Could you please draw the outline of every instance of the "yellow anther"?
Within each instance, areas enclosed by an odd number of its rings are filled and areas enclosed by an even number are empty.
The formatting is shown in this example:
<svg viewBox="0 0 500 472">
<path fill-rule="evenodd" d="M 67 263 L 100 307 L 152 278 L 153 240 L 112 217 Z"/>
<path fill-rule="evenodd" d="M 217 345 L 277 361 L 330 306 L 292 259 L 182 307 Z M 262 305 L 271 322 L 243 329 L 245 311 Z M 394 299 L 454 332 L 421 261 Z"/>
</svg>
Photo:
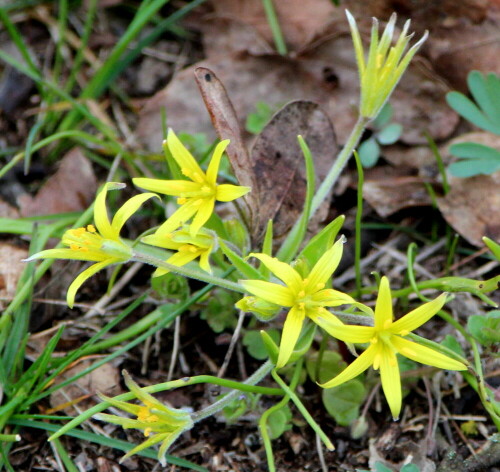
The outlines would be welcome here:
<svg viewBox="0 0 500 472">
<path fill-rule="evenodd" d="M 389 362 L 391 366 L 395 366 L 397 363 L 397 361 L 395 357 L 391 357 L 390 360 L 390 362 Z"/>
<path fill-rule="evenodd" d="M 298 297 L 302 298 L 306 296 L 306 292 L 303 290 L 302 290 L 298 293 Z"/>
<path fill-rule="evenodd" d="M 181 171 L 182 174 L 189 177 L 191 173 L 191 171 L 187 168 L 182 168 Z"/>
<path fill-rule="evenodd" d="M 205 193 L 207 193 L 212 192 L 212 188 L 206 185 L 204 185 L 201 187 L 201 191 Z"/>
<path fill-rule="evenodd" d="M 89 252 L 89 248 L 87 247 L 81 247 L 79 250 L 83 252 Z"/>
<path fill-rule="evenodd" d="M 399 334 L 399 335 L 403 336 L 407 336 L 408 335 L 410 331 L 408 330 L 401 330 Z"/>
<path fill-rule="evenodd" d="M 190 245 L 188 249 L 191 253 L 196 253 L 198 249 L 194 246 Z"/>
<path fill-rule="evenodd" d="M 307 285 L 309 282 L 309 278 L 305 277 L 307 278 L 304 278 L 302 282 L 304 284 L 302 285 Z"/>
<path fill-rule="evenodd" d="M 203 201 L 202 199 L 199 199 L 194 202 L 194 206 L 197 206 L 198 207 L 202 205 Z"/>
<path fill-rule="evenodd" d="M 182 205 L 186 203 L 187 203 L 187 198 L 183 197 L 181 197 L 177 199 L 177 203 L 180 205 Z"/>
<path fill-rule="evenodd" d="M 319 283 L 316 285 L 316 289 L 319 290 L 323 289 L 325 287 L 325 283 Z"/>
<path fill-rule="evenodd" d="M 370 340 L 370 343 L 375 344 L 378 342 L 378 338 L 379 337 L 375 336 Z"/>
<path fill-rule="evenodd" d="M 385 331 L 386 330 L 389 329 L 392 324 L 392 320 L 391 319 L 387 319 L 384 323 L 383 327 Z"/>
<path fill-rule="evenodd" d="M 374 370 L 378 370 L 380 366 L 381 356 L 380 354 L 376 354 L 374 358 L 373 365 Z"/>
<path fill-rule="evenodd" d="M 382 63 L 384 58 L 382 54 L 378 54 L 376 60 L 376 67 L 379 68 L 381 67 Z"/>
<path fill-rule="evenodd" d="M 91 233 L 96 233 L 96 227 L 95 229 L 94 225 L 90 224 L 88 225 L 87 226 L 87 231 Z"/>
<path fill-rule="evenodd" d="M 151 432 L 152 432 L 152 428 L 150 427 L 146 428 L 144 431 L 144 435 L 145 437 L 149 437 Z"/>
<path fill-rule="evenodd" d="M 70 244 L 70 249 L 76 251 L 78 251 L 80 248 L 81 247 L 76 244 Z"/>
<path fill-rule="evenodd" d="M 305 303 L 302 302 L 298 304 L 299 309 L 304 310 L 305 310 Z"/>
</svg>

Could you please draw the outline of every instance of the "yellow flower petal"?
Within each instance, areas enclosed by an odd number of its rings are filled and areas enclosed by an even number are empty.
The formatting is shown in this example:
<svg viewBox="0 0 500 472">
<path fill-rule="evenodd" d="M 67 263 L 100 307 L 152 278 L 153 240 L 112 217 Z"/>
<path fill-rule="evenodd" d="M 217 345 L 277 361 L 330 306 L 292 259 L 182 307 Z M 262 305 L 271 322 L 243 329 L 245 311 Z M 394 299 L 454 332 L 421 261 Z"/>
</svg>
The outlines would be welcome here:
<svg viewBox="0 0 500 472">
<path fill-rule="evenodd" d="M 324 326 L 322 326 L 330 335 L 336 338 L 345 342 L 356 343 L 366 343 L 371 341 L 375 335 L 375 330 L 373 327 L 365 326 L 343 325 L 339 326 L 332 326 L 327 324 Z"/>
<path fill-rule="evenodd" d="M 248 193 L 252 188 L 244 186 L 239 186 L 228 184 L 221 184 L 216 187 L 216 201 L 227 202 L 232 201 L 243 196 Z"/>
<path fill-rule="evenodd" d="M 189 231 L 191 237 L 195 237 L 201 228 L 208 220 L 211 216 L 213 212 L 215 203 L 215 198 L 208 198 L 201 200 L 201 204 L 198 206 L 197 211 L 190 226 Z"/>
<path fill-rule="evenodd" d="M 277 368 L 283 367 L 288 361 L 294 349 L 300 334 L 305 316 L 304 311 L 293 306 L 287 315 L 283 328 L 277 363 Z"/>
<path fill-rule="evenodd" d="M 199 206 L 197 200 L 190 200 L 175 211 L 158 229 L 155 234 L 159 236 L 171 233 L 179 228 L 183 224 L 191 218 L 198 210 Z"/>
<path fill-rule="evenodd" d="M 392 297 L 388 278 L 384 276 L 380 282 L 379 290 L 375 310 L 375 329 L 380 330 L 387 329 L 389 322 L 392 322 L 393 318 Z"/>
<path fill-rule="evenodd" d="M 202 185 L 198 183 L 187 180 L 169 180 L 145 178 L 133 178 L 133 183 L 138 187 L 150 191 L 172 196 L 185 197 L 192 193 L 200 192 Z"/>
<path fill-rule="evenodd" d="M 229 140 L 224 140 L 218 143 L 214 151 L 210 162 L 208 166 L 206 174 L 206 178 L 208 182 L 214 185 L 216 184 L 220 163 L 222 156 L 226 148 L 230 142 Z"/>
<path fill-rule="evenodd" d="M 120 207 L 113 218 L 111 225 L 114 232 L 118 235 L 126 221 L 138 210 L 141 205 L 149 199 L 153 197 L 159 197 L 152 193 L 145 193 L 140 195 L 137 195 L 131 198 Z"/>
<path fill-rule="evenodd" d="M 98 262 L 109 259 L 109 256 L 101 252 L 93 251 L 85 251 L 87 252 L 73 250 L 73 249 L 62 248 L 60 249 L 54 249 L 44 250 L 35 254 L 24 260 L 27 262 L 37 259 L 43 259 L 52 258 L 74 260 L 90 261 L 94 262 Z"/>
<path fill-rule="evenodd" d="M 324 289 L 311 295 L 311 300 L 324 306 L 329 306 L 333 307 L 345 304 L 350 304 L 355 302 L 353 298 L 346 294 L 342 292 L 336 290 L 330 289 Z"/>
<path fill-rule="evenodd" d="M 325 383 L 319 385 L 323 388 L 331 388 L 337 386 L 350 380 L 356 377 L 360 374 L 366 370 L 372 365 L 375 353 L 376 353 L 376 347 L 372 345 L 364 352 L 360 356 L 338 375 L 329 381 Z"/>
<path fill-rule="evenodd" d="M 410 359 L 423 364 L 449 370 L 466 370 L 467 368 L 463 363 L 449 357 L 430 348 L 397 336 L 394 336 L 390 339 L 392 344 L 401 354 Z"/>
<path fill-rule="evenodd" d="M 67 296 L 67 303 L 70 308 L 73 308 L 74 302 L 75 297 L 78 290 L 85 281 L 93 275 L 107 266 L 113 264 L 115 261 L 112 259 L 105 261 L 94 264 L 85 270 L 77 276 L 68 289 Z"/>
<path fill-rule="evenodd" d="M 205 175 L 202 170 L 194 158 L 178 138 L 172 129 L 169 129 L 167 137 L 167 144 L 172 156 L 177 163 L 182 170 L 180 171 L 187 170 L 190 175 L 187 176 L 193 180 L 198 181 L 192 178 L 193 175 L 198 175 L 201 177 Z"/>
<path fill-rule="evenodd" d="M 106 206 L 106 198 L 108 190 L 122 188 L 126 185 L 109 182 L 102 187 L 95 200 L 94 207 L 94 222 L 97 229 L 102 237 L 108 239 L 116 239 L 118 236 L 112 228 L 110 223 Z"/>
<path fill-rule="evenodd" d="M 281 285 L 265 281 L 253 280 L 241 280 L 240 283 L 249 293 L 271 303 L 273 303 L 285 307 L 290 307 L 294 305 L 295 301 L 294 295 L 289 288 Z"/>
<path fill-rule="evenodd" d="M 414 330 L 425 323 L 437 313 L 442 307 L 446 301 L 447 294 L 444 293 L 435 299 L 420 306 L 393 323 L 390 329 L 390 333 L 399 334 L 403 333 L 406 334 Z"/>
<path fill-rule="evenodd" d="M 308 277 L 307 276 L 308 281 L 306 290 L 315 290 L 316 287 L 321 284 L 325 284 L 337 267 L 341 259 L 343 251 L 343 239 L 339 239 L 333 246 L 322 255 L 312 269 Z"/>
<path fill-rule="evenodd" d="M 302 278 L 297 271 L 288 264 L 280 261 L 278 259 L 262 253 L 251 253 L 248 257 L 254 257 L 258 259 L 277 277 L 284 282 L 287 286 L 295 295 L 304 289 Z"/>
<path fill-rule="evenodd" d="M 389 405 L 394 420 L 398 418 L 401 410 L 402 400 L 402 393 L 400 375 L 398 362 L 395 354 L 389 347 L 384 345 L 380 350 L 380 372 L 383 391 Z"/>
</svg>

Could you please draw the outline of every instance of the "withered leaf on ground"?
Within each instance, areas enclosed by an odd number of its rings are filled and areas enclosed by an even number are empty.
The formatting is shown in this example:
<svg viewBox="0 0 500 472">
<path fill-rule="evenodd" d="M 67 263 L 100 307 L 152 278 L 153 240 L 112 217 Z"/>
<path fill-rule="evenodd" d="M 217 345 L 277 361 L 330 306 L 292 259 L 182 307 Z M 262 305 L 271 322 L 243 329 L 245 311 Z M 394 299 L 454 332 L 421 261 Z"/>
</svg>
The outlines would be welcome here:
<svg viewBox="0 0 500 472">
<path fill-rule="evenodd" d="M 437 200 L 438 206 L 443 216 L 452 227 L 471 244 L 483 248 L 482 236 L 486 236 L 496 241 L 500 241 L 500 171 L 490 175 L 482 175 L 469 178 L 449 178 L 451 189 L 446 196 Z"/>
<path fill-rule="evenodd" d="M 363 195 L 366 200 L 375 210 L 381 217 L 386 217 L 402 209 L 417 206 L 427 206 L 431 204 L 431 199 L 424 185 L 422 178 L 411 174 L 411 170 L 407 167 L 400 167 L 396 168 L 388 166 L 380 166 L 366 171 L 363 189 Z"/>
<path fill-rule="evenodd" d="M 87 208 L 94 199 L 97 188 L 97 181 L 90 163 L 79 148 L 74 148 L 65 155 L 60 162 L 59 169 L 45 183 L 34 197 L 27 195 L 20 196 L 18 200 L 21 216 L 26 217 L 76 211 L 80 211 Z"/>
<path fill-rule="evenodd" d="M 214 72 L 207 68 L 201 67 L 197 67 L 194 72 L 195 78 L 199 88 L 206 107 L 218 136 L 221 140 L 229 139 L 231 144 L 225 149 L 236 177 L 241 185 L 250 187 L 252 191 L 244 197 L 248 205 L 247 209 L 250 213 L 251 219 L 254 220 L 253 213 L 257 206 L 259 200 L 258 187 L 255 174 L 251 171 L 252 165 L 247 149 L 246 145 L 243 140 L 240 127 L 236 113 L 225 88 L 221 81 L 217 77 Z"/>
<path fill-rule="evenodd" d="M 304 158 L 296 137 L 300 134 L 307 143 L 314 158 L 318 181 L 323 179 L 334 159 L 337 149 L 335 135 L 330 120 L 324 111 L 315 103 L 304 101 L 296 101 L 290 103 L 276 113 L 257 138 L 251 152 L 251 157 L 258 187 L 258 225 L 253 228 L 256 239 L 260 238 L 269 219 L 273 219 L 274 232 L 278 236 L 283 235 L 300 216 L 305 198 L 306 184 Z"/>
<path fill-rule="evenodd" d="M 15 246 L 6 242 L 2 242 L 0 245 L 0 297 L 13 297 L 16 291 L 18 281 L 22 273 L 26 266 L 21 260 L 28 257 L 28 252 L 26 249 Z M 4 308 L 2 307 L 3 302 L 0 299 L 0 309 Z"/>
</svg>

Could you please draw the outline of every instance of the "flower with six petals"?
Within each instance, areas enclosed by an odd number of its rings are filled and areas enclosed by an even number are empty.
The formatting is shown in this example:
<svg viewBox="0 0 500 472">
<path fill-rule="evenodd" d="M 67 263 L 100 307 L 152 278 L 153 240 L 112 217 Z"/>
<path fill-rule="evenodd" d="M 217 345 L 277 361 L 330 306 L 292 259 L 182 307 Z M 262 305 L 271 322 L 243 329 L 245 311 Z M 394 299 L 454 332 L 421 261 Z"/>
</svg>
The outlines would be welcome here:
<svg viewBox="0 0 500 472">
<path fill-rule="evenodd" d="M 202 226 L 207 222 L 213 212 L 216 201 L 229 202 L 241 197 L 250 191 L 249 187 L 238 186 L 229 184 L 223 184 L 219 185 L 216 183 L 219 166 L 224 151 L 229 143 L 229 140 L 221 141 L 216 147 L 206 172 L 202 170 L 194 158 L 171 129 L 163 146 L 167 146 L 173 158 L 181 169 L 182 174 L 190 180 L 167 180 L 144 178 L 133 178 L 134 184 L 141 188 L 159 193 L 178 197 L 177 203 L 181 205 L 158 230 L 157 234 L 161 235 L 170 233 L 189 220 L 193 218 L 190 228 L 190 233 L 194 237 Z"/>
<path fill-rule="evenodd" d="M 113 406 L 138 418 L 132 419 L 114 415 L 100 413 L 95 415 L 95 419 L 119 425 L 125 428 L 131 428 L 142 430 L 147 439 L 142 443 L 131 450 L 123 457 L 120 462 L 142 450 L 158 443 L 162 443 L 158 451 L 158 459 L 162 465 L 166 465 L 165 455 L 168 449 L 177 438 L 184 432 L 192 428 L 193 421 L 189 412 L 183 410 L 171 408 L 157 400 L 151 395 L 143 391 L 130 377 L 124 370 L 125 383 L 129 389 L 143 405 L 138 405 L 100 395 L 99 397 Z"/>
<path fill-rule="evenodd" d="M 468 369 L 464 364 L 432 349 L 404 338 L 411 332 L 426 322 L 440 310 L 446 301 L 446 294 L 441 295 L 435 299 L 415 309 L 395 322 L 393 320 L 392 297 L 388 279 L 384 276 L 381 280 L 376 304 L 373 327 L 334 324 L 329 329 L 327 325 L 322 326 L 330 335 L 345 342 L 356 343 L 369 343 L 369 347 L 352 363 L 343 371 L 331 380 L 321 385 L 324 388 L 332 388 L 354 378 L 371 366 L 376 370 L 380 368 L 382 387 L 390 408 L 393 418 L 397 419 L 400 413 L 402 400 L 402 390 L 398 363 L 396 355 L 398 353 L 417 362 L 448 370 L 463 370 Z"/>
<path fill-rule="evenodd" d="M 37 259 L 44 259 L 51 258 L 90 261 L 96 262 L 77 276 L 68 289 L 67 296 L 67 303 L 69 307 L 73 307 L 76 293 L 82 284 L 93 275 L 109 265 L 127 262 L 132 256 L 132 248 L 122 240 L 119 234 L 124 224 L 138 209 L 148 199 L 157 195 L 150 193 L 135 196 L 128 200 L 116 213 L 112 221 L 110 223 L 106 207 L 106 197 L 108 190 L 124 188 L 124 184 L 108 182 L 103 187 L 96 198 L 94 206 L 94 223 L 81 228 L 67 230 L 64 234 L 61 241 L 68 248 L 59 248 L 40 251 L 26 259 L 27 262 Z"/>
<path fill-rule="evenodd" d="M 179 267 L 184 265 L 198 258 L 200 267 L 208 273 L 212 273 L 209 262 L 209 256 L 214 250 L 216 242 L 211 232 L 203 228 L 198 231 L 196 236 L 192 236 L 188 224 L 182 228 L 171 233 L 163 234 L 156 233 L 152 235 L 145 236 L 141 241 L 147 244 L 176 251 L 166 262 Z M 159 268 L 153 273 L 153 277 L 157 277 L 165 274 L 169 272 L 167 269 Z"/>
<path fill-rule="evenodd" d="M 306 316 L 322 327 L 325 323 L 330 326 L 342 323 L 339 319 L 324 308 L 356 303 L 353 298 L 346 294 L 332 289 L 325 288 L 327 282 L 338 265 L 342 255 L 343 240 L 339 240 L 321 256 L 306 278 L 302 278 L 300 274 L 291 266 L 265 254 L 249 254 L 258 259 L 277 277 L 286 285 L 258 280 L 243 280 L 239 283 L 251 294 L 269 304 L 290 308 L 284 324 L 277 363 L 278 368 L 283 367 L 290 358 L 299 337 Z M 246 297 L 237 303 L 237 307 L 243 309 L 256 301 L 252 299 L 248 301 Z"/>
<path fill-rule="evenodd" d="M 391 94 L 415 54 L 427 38 L 428 32 L 406 52 L 407 47 L 414 34 L 407 34 L 410 24 L 410 19 L 406 22 L 400 35 L 395 45 L 391 46 L 397 14 L 392 15 L 380 39 L 379 40 L 378 22 L 374 17 L 371 33 L 371 37 L 368 55 L 365 61 L 362 41 L 354 18 L 347 9 L 346 12 L 347 18 L 350 26 L 356 57 L 360 79 L 361 94 L 360 101 L 360 113 L 363 118 L 375 118 Z"/>
</svg>

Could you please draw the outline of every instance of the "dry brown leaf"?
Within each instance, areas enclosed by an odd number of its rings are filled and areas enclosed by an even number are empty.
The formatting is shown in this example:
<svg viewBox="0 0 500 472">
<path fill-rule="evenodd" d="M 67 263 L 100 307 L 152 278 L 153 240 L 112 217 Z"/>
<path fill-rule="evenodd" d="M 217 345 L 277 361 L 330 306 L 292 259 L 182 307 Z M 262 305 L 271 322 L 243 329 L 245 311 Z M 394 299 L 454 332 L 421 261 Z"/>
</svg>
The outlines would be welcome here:
<svg viewBox="0 0 500 472">
<path fill-rule="evenodd" d="M 380 166 L 366 171 L 363 189 L 363 195 L 366 200 L 375 210 L 381 217 L 386 217 L 404 208 L 419 206 L 427 206 L 431 204 L 431 200 L 427 191 L 421 178 L 410 174 L 410 169 L 403 167 L 394 168 L 387 166 Z"/>
<path fill-rule="evenodd" d="M 258 191 L 258 187 L 250 158 L 246 145 L 243 140 L 241 130 L 235 110 L 224 86 L 212 70 L 202 67 L 198 67 L 194 72 L 196 81 L 216 132 L 221 140 L 229 139 L 231 144 L 225 149 L 236 177 L 241 185 L 250 187 L 252 190 L 249 194 L 245 195 L 244 200 L 247 204 L 247 212 L 251 217 L 251 221 L 255 220 L 253 210 L 257 207 L 259 199 Z"/>
<path fill-rule="evenodd" d="M 274 45 L 273 36 L 261 0 L 217 0 L 212 2 L 215 12 L 214 16 L 205 17 L 204 43 L 207 47 L 207 57 L 219 53 L 221 48 L 233 51 L 248 51 L 254 53 L 267 53 L 272 52 Z M 330 0 L 288 0 L 284 2 L 274 2 L 275 9 L 279 24 L 288 47 L 293 50 L 299 50 L 309 43 L 313 38 L 321 35 L 330 21 L 332 17 L 339 14 L 338 10 Z"/>
<path fill-rule="evenodd" d="M 26 265 L 20 261 L 28 257 L 28 251 L 24 249 L 5 242 L 0 243 L 0 298 L 3 297 L 9 298 L 14 296 L 18 281 Z M 0 299 L 0 309 L 3 309 L 2 302 Z"/>
<path fill-rule="evenodd" d="M 97 181 L 90 162 L 77 147 L 65 154 L 61 161 L 58 169 L 55 174 L 51 176 L 34 197 L 23 195 L 18 198 L 18 204 L 21 216 L 26 217 L 76 211 L 80 211 L 87 208 L 94 199 L 97 188 Z"/>
<path fill-rule="evenodd" d="M 19 218 L 19 214 L 18 210 L 6 202 L 4 200 L 0 199 L 0 218 L 13 218 L 11 219 Z M 0 231 L 1 233 L 1 229 L 0 227 Z"/>
<path fill-rule="evenodd" d="M 491 6 L 487 11 L 487 17 L 479 24 L 474 24 L 466 20 L 457 21 L 433 31 L 430 40 L 428 47 L 429 54 L 436 69 L 454 88 L 467 93 L 466 77 L 470 71 L 475 70 L 500 74 L 500 8 Z"/>
<path fill-rule="evenodd" d="M 140 112 L 139 121 L 136 131 L 139 138 L 151 151 L 158 152 L 161 148 L 162 138 L 161 108 L 166 110 L 168 126 L 177 131 L 206 133 L 211 138 L 216 138 L 212 124 L 194 80 L 194 70 L 199 67 L 205 67 L 213 71 L 223 84 L 233 104 L 239 119 L 240 127 L 244 128 L 245 117 L 250 113 L 255 111 L 255 105 L 259 100 L 277 108 L 290 101 L 298 99 L 309 100 L 324 104 L 329 102 L 328 88 L 317 83 L 308 70 L 295 61 L 275 56 L 267 57 L 255 57 L 249 56 L 237 57 L 221 56 L 210 60 L 201 62 L 180 72 L 169 84 L 166 88 L 159 92 L 148 101 Z"/>
<path fill-rule="evenodd" d="M 96 403 L 95 399 L 91 398 L 97 393 L 102 393 L 108 396 L 114 396 L 121 392 L 120 383 L 120 376 L 118 368 L 110 363 L 106 363 L 84 376 L 50 395 L 50 403 L 54 411 L 63 411 L 67 414 L 73 416 L 88 408 Z M 92 364 L 92 360 L 82 360 L 59 376 L 56 380 L 55 385 L 81 372 L 87 368 Z M 69 404 L 74 401 L 77 409 Z"/>
<path fill-rule="evenodd" d="M 484 247 L 481 237 L 486 236 L 496 241 L 500 241 L 500 171 L 490 176 L 482 175 L 464 179 L 451 177 L 449 181 L 451 188 L 446 196 L 437 200 L 439 209 L 446 220 L 456 231 L 470 243 L 479 247 Z"/>
<path fill-rule="evenodd" d="M 254 173 L 257 181 L 259 202 L 258 211 L 259 220 L 254 232 L 257 241 L 262 237 L 269 219 L 273 219 L 274 234 L 278 237 L 286 233 L 299 217 L 302 211 L 306 192 L 306 178 L 303 154 L 297 141 L 297 136 L 301 135 L 309 146 L 314 160 L 317 184 L 323 180 L 334 160 L 337 150 L 336 140 L 332 125 L 327 115 L 314 102 L 296 101 L 288 104 L 275 115 L 257 138 L 251 152 Z"/>
</svg>

